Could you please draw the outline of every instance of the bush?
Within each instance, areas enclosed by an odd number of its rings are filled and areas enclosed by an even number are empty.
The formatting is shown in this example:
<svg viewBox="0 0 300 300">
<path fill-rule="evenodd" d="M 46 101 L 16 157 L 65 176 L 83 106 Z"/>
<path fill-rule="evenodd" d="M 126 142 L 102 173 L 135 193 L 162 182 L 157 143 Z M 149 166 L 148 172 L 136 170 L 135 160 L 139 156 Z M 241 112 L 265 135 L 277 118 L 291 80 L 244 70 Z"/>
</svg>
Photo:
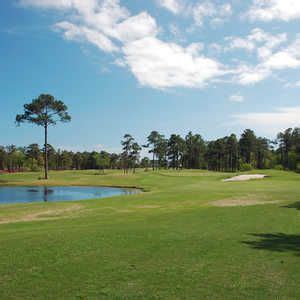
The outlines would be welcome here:
<svg viewBox="0 0 300 300">
<path fill-rule="evenodd" d="M 299 173 L 300 173 L 300 163 L 298 163 L 296 168 L 296 172 Z"/>
<path fill-rule="evenodd" d="M 274 167 L 275 170 L 284 170 L 283 166 L 280 164 L 276 165 Z"/>
<path fill-rule="evenodd" d="M 241 171 L 249 171 L 253 169 L 251 164 L 246 163 L 242 163 L 240 167 Z"/>
<path fill-rule="evenodd" d="M 31 167 L 30 170 L 32 172 L 37 172 L 41 171 L 41 168 L 39 166 L 35 165 Z"/>
</svg>

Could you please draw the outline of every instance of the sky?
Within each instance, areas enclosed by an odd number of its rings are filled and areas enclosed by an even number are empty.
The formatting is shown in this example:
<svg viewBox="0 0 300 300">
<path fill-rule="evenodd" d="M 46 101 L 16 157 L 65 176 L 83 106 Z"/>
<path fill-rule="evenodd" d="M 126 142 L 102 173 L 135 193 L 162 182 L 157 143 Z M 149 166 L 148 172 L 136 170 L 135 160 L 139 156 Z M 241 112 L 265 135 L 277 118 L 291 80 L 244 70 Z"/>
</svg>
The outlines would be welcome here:
<svg viewBox="0 0 300 300">
<path fill-rule="evenodd" d="M 0 145 L 16 144 L 22 146 L 36 142 L 43 144 L 43 129 L 29 125 L 15 126 L 15 115 L 22 112 L 23 104 L 29 102 L 42 93 L 50 93 L 67 104 L 73 122 L 58 125 L 50 129 L 49 142 L 56 147 L 73 151 L 94 150 L 120 151 L 120 139 L 126 133 L 131 133 L 142 145 L 150 131 L 156 130 L 168 136 L 172 133 L 184 135 L 190 131 L 200 134 L 208 140 L 234 133 L 239 134 L 246 128 L 253 128 L 258 135 L 275 138 L 277 132 L 286 128 L 300 126 L 300 0 L 86 0 L 2 0 L 0 14 Z"/>
</svg>

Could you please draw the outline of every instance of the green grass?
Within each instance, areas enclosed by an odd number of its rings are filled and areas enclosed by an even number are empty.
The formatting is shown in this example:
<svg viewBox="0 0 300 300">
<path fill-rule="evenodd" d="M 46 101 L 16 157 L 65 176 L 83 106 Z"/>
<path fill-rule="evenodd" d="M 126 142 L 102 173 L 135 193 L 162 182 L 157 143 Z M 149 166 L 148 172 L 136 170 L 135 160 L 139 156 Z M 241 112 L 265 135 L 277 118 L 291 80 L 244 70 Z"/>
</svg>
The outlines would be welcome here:
<svg viewBox="0 0 300 300">
<path fill-rule="evenodd" d="M 57 203 L 0 205 L 0 299 L 300 299 L 300 176 L 294 173 L 278 171 L 264 171 L 271 177 L 247 182 L 221 182 L 229 174 L 200 171 L 170 171 L 146 172 L 139 170 L 136 174 L 124 175 L 118 171 L 108 171 L 106 175 L 95 175 L 95 171 L 71 171 L 51 173 L 50 185 L 97 185 L 141 187 L 146 193 L 107 199 Z M 44 184 L 36 173 L 0 175 L 0 185 L 35 185 Z M 238 199 L 278 202 L 261 205 L 226 207 L 212 206 L 215 200 Z"/>
</svg>

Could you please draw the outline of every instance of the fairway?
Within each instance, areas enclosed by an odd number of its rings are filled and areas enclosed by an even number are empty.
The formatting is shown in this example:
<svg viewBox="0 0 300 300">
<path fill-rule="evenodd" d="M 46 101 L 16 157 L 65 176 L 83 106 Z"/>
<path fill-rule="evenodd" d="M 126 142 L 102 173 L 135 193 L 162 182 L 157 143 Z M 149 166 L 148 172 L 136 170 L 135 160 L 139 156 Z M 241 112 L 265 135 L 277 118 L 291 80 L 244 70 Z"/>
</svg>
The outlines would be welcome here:
<svg viewBox="0 0 300 300">
<path fill-rule="evenodd" d="M 222 182 L 231 174 L 192 170 L 147 172 L 139 169 L 136 174 L 123 175 L 120 171 L 107 171 L 105 175 L 96 175 L 95 171 L 67 171 L 50 173 L 49 185 L 94 185 L 136 187 L 144 189 L 142 194 L 114 197 L 107 199 L 70 202 L 5 205 L 0 206 L 0 299 L 289 299 L 300 299 L 300 234 L 299 223 L 300 195 L 299 174 L 280 171 L 254 172 L 269 175 L 266 179 L 243 182 Z M 0 175 L 0 185 L 43 185 L 45 181 L 37 180 L 38 173 Z M 228 206 L 218 205 L 219 201 L 232 204 Z"/>
</svg>

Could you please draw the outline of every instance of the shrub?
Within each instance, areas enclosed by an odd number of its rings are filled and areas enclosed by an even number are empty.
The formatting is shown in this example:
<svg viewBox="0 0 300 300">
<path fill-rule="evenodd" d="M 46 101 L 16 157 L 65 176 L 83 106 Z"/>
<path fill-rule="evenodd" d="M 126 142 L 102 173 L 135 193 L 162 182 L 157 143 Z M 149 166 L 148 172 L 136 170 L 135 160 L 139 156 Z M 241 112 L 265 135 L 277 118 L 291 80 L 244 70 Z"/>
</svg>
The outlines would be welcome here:
<svg viewBox="0 0 300 300">
<path fill-rule="evenodd" d="M 283 166 L 280 164 L 276 165 L 274 167 L 275 170 L 284 170 Z"/>
<path fill-rule="evenodd" d="M 240 167 L 241 171 L 248 171 L 252 170 L 252 165 L 247 163 L 242 163 Z"/>
</svg>

